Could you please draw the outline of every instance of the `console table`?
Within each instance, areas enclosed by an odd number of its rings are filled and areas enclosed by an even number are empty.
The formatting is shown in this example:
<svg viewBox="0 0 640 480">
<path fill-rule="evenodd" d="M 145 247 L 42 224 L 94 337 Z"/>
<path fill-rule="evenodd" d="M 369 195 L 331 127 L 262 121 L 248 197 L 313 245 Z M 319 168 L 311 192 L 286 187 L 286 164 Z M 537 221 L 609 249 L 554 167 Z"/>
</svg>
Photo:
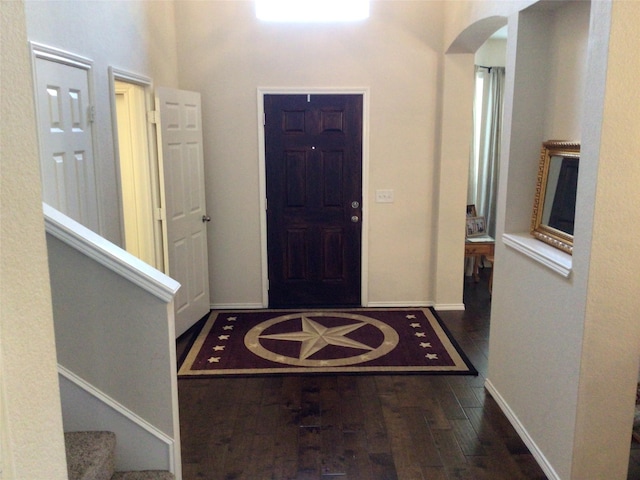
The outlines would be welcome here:
<svg viewBox="0 0 640 480">
<path fill-rule="evenodd" d="M 495 242 L 491 236 L 479 236 L 477 237 L 467 237 L 465 243 L 465 258 L 474 258 L 473 276 L 475 281 L 479 282 L 479 267 L 483 256 L 492 261 L 494 260 Z M 490 281 L 490 289 L 491 287 L 491 279 Z"/>
</svg>

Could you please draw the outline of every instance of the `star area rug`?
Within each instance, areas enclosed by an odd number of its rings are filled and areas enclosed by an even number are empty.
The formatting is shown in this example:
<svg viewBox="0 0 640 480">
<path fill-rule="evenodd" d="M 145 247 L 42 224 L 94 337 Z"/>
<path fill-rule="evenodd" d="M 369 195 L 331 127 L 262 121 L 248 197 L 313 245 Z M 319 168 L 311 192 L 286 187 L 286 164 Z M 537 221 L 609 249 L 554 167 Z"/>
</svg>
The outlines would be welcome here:
<svg viewBox="0 0 640 480">
<path fill-rule="evenodd" d="M 407 309 L 352 309 L 324 311 L 316 310 L 267 310 L 224 312 L 212 312 L 189 351 L 178 373 L 179 377 L 292 374 L 367 374 L 386 373 L 457 374 L 478 375 L 475 369 L 432 309 L 426 308 Z"/>
</svg>

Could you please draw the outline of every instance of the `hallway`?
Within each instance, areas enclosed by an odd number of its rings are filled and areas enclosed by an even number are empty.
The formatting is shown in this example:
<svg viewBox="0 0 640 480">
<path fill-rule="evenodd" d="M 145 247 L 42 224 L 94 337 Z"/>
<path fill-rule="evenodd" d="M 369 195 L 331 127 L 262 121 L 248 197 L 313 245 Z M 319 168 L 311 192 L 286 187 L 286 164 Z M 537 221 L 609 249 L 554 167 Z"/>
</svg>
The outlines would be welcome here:
<svg viewBox="0 0 640 480">
<path fill-rule="evenodd" d="M 378 375 L 374 376 L 290 376 L 253 378 L 181 379 L 179 385 L 183 472 L 185 480 L 278 479 L 310 480 L 338 476 L 346 479 L 373 480 L 378 479 L 437 480 L 464 479 L 483 480 L 546 479 L 545 475 L 493 400 L 483 388 L 487 365 L 490 303 L 487 286 L 488 272 L 484 270 L 480 284 L 465 279 L 465 311 L 446 311 L 439 314 L 480 373 L 479 377 L 463 376 Z M 186 334 L 178 342 L 178 358 L 185 351 L 190 340 Z"/>
</svg>

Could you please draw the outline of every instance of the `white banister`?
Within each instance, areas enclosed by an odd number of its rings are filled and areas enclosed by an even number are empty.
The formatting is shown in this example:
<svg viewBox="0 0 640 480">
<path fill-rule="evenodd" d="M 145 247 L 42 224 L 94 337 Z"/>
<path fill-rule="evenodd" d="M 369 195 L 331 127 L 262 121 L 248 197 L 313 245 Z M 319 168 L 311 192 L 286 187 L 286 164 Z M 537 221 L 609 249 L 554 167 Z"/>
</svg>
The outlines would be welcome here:
<svg viewBox="0 0 640 480">
<path fill-rule="evenodd" d="M 43 204 L 51 285 L 51 292 L 64 428 L 74 430 L 111 430 L 117 435 L 116 469 L 121 470 L 170 470 L 177 480 L 181 479 L 179 416 L 177 384 L 174 297 L 179 287 L 179 283 L 48 205 Z"/>
<path fill-rule="evenodd" d="M 180 286 L 178 282 L 125 251 L 106 239 L 45 203 L 43 203 L 43 208 L 46 232 L 60 240 L 72 246 L 85 255 L 117 273 L 124 278 L 144 289 L 158 298 L 168 303 L 173 299 Z"/>
</svg>

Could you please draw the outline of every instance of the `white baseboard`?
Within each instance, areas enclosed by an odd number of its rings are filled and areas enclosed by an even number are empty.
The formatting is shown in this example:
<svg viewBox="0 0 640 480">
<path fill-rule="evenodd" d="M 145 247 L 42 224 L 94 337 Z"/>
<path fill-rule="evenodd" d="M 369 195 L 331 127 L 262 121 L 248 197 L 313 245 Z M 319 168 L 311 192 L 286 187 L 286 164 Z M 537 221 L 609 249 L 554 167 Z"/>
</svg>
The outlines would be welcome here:
<svg viewBox="0 0 640 480">
<path fill-rule="evenodd" d="M 464 303 L 460 303 L 462 304 L 438 304 L 434 305 L 434 309 L 438 311 L 452 311 L 465 310 L 465 306 Z"/>
<path fill-rule="evenodd" d="M 485 387 L 507 418 L 547 476 L 549 480 L 561 480 L 561 478 L 557 473 L 519 420 L 515 413 L 511 409 L 505 400 L 500 394 L 490 380 L 486 378 L 485 383 Z"/>
<path fill-rule="evenodd" d="M 429 307 L 433 305 L 433 302 L 427 301 L 394 301 L 390 302 L 370 302 L 365 306 L 368 308 L 401 308 L 424 307 Z"/>
<path fill-rule="evenodd" d="M 364 307 L 369 308 L 411 308 L 415 307 L 420 308 L 434 306 L 433 301 L 391 301 L 387 302 L 383 301 L 381 302 L 370 302 Z M 252 310 L 269 308 L 259 303 L 214 303 L 209 306 L 213 310 Z M 443 304 L 445 305 L 435 307 L 436 309 L 445 310 L 464 310 L 464 304 L 455 304 L 451 305 Z"/>
<path fill-rule="evenodd" d="M 213 310 L 248 310 L 263 309 L 267 308 L 261 303 L 214 303 L 209 306 Z"/>
</svg>

